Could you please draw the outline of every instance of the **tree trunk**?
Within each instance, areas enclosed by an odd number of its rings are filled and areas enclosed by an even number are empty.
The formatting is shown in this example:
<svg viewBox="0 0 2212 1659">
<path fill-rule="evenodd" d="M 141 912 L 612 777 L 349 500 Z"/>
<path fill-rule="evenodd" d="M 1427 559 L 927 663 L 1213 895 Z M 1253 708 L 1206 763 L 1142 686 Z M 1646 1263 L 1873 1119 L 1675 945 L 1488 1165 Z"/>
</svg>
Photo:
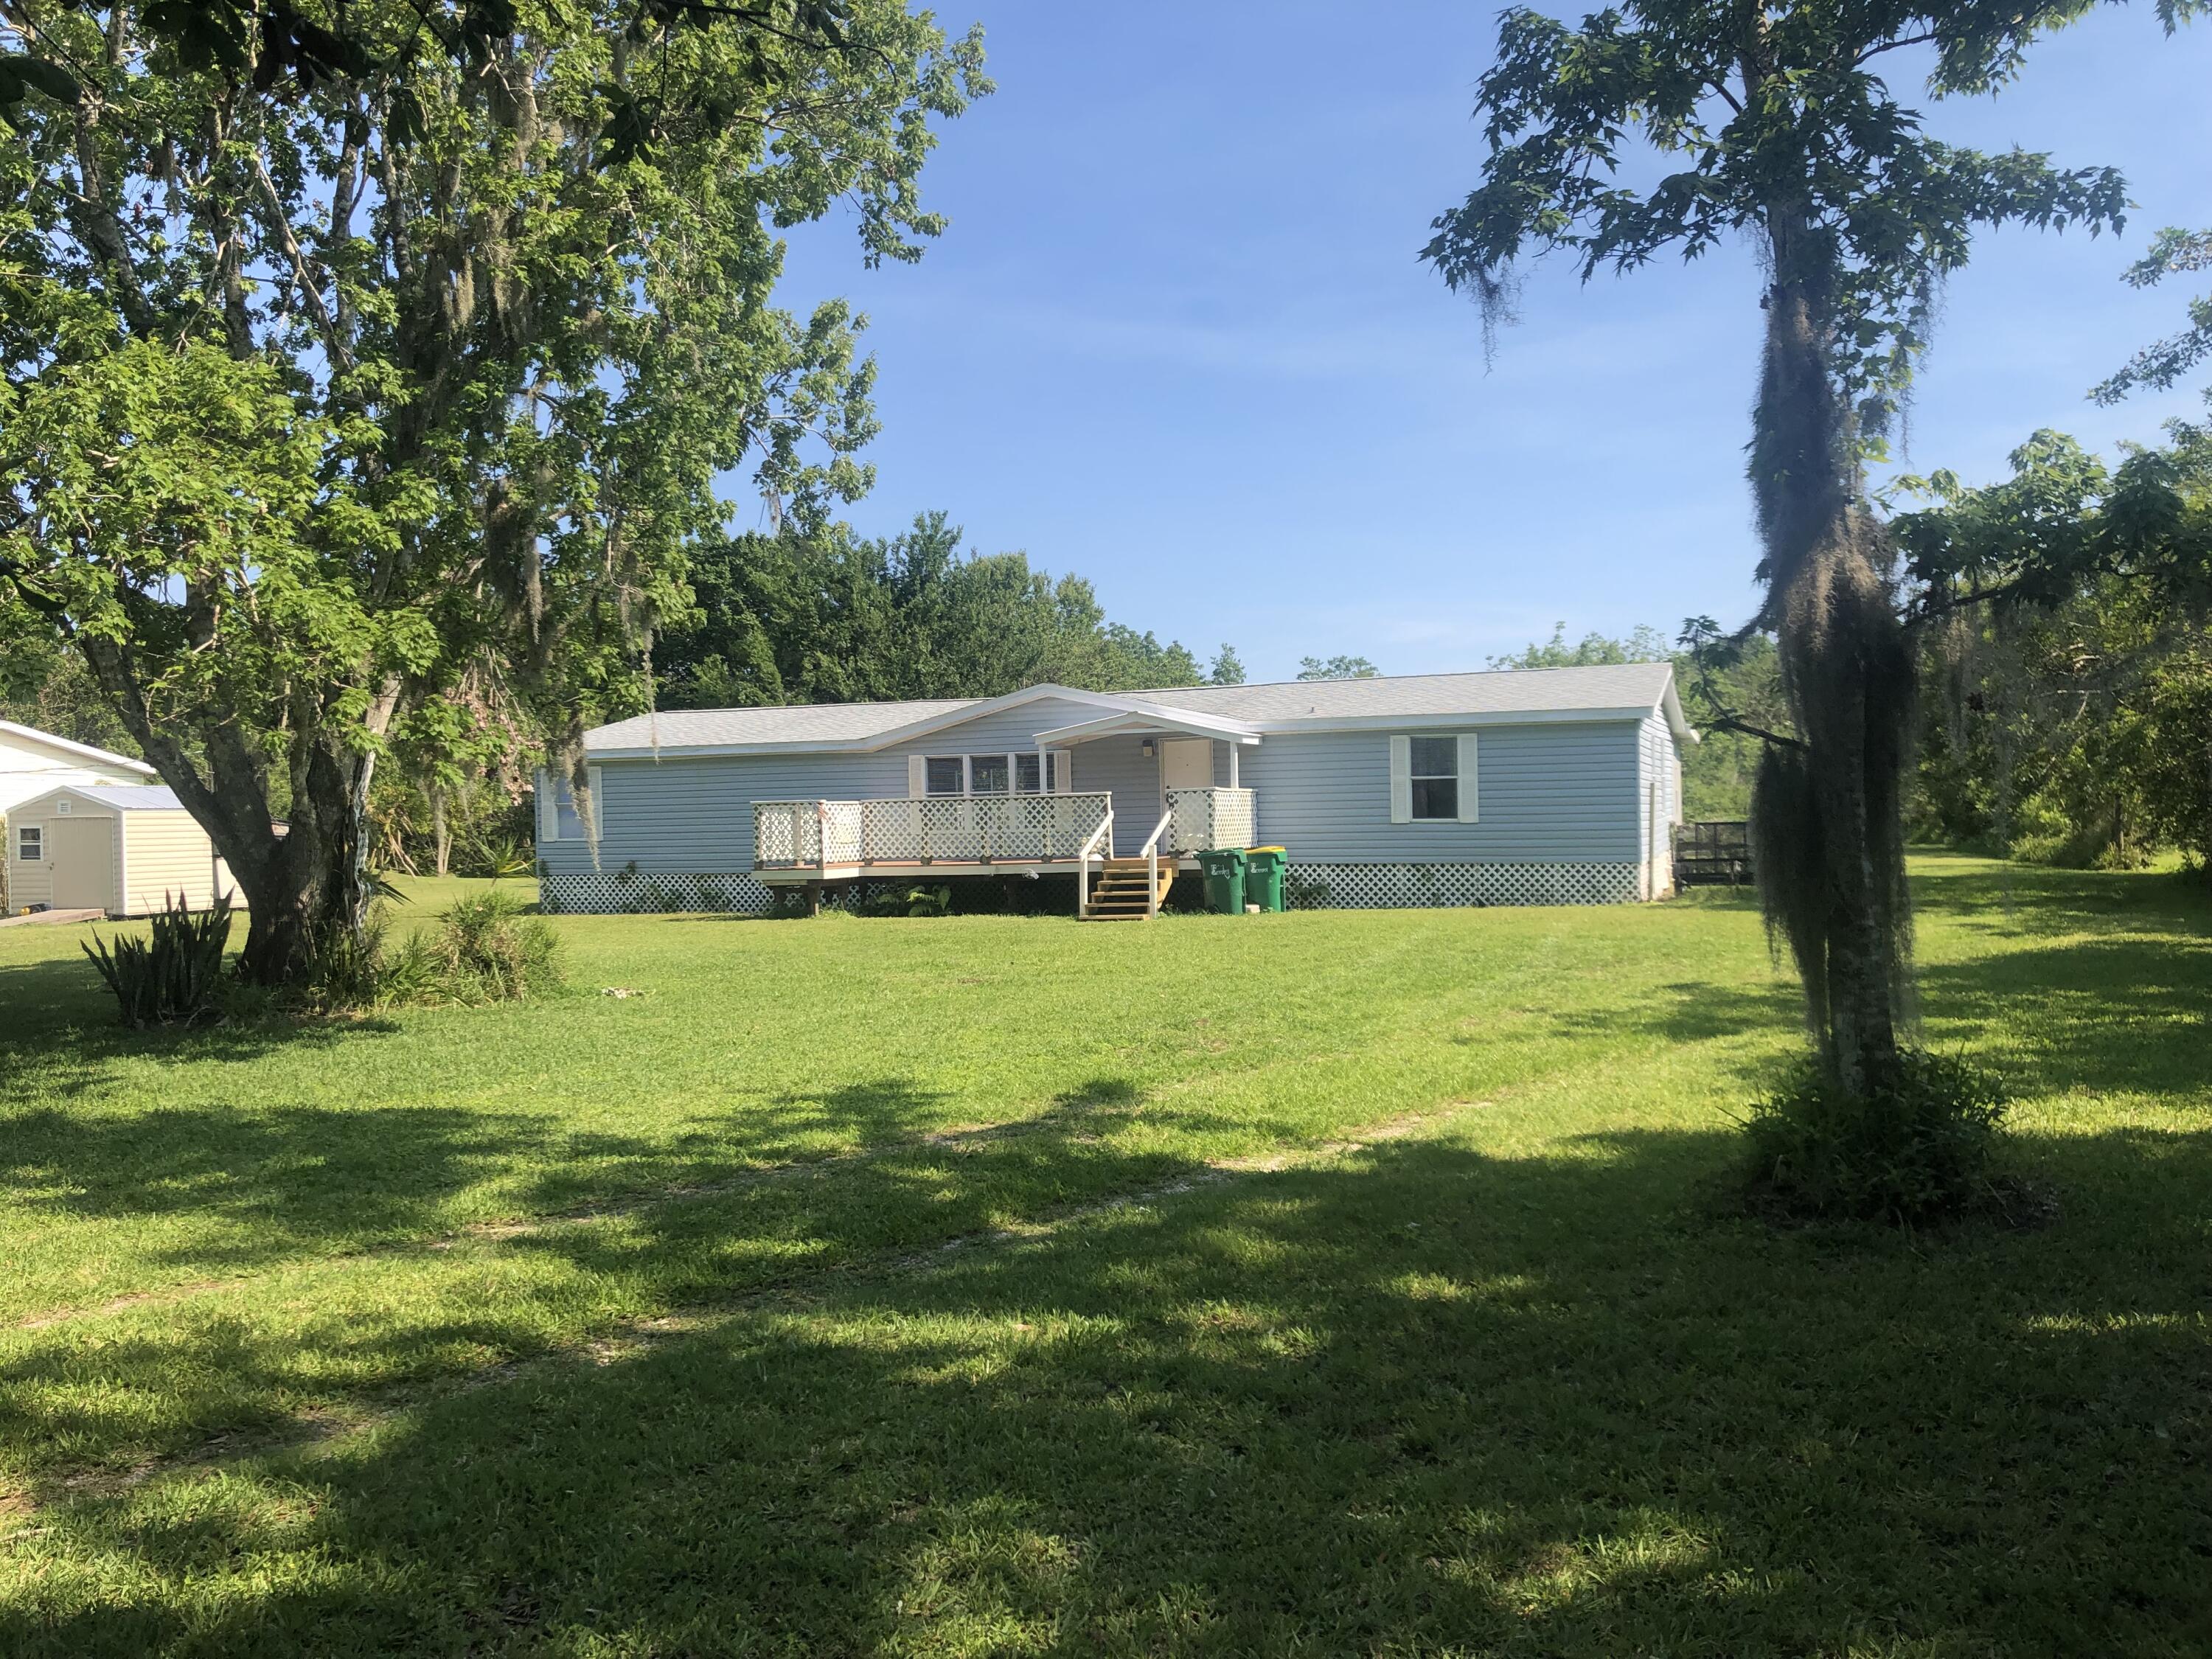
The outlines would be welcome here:
<svg viewBox="0 0 2212 1659">
<path fill-rule="evenodd" d="M 451 842 L 448 822 L 446 792 L 442 785 L 433 783 L 431 791 L 435 873 L 441 878 L 450 874 Z"/>
<path fill-rule="evenodd" d="M 296 765 L 293 814 L 283 836 L 270 835 L 265 854 L 258 860 L 258 884 L 239 874 L 250 904 L 248 934 L 240 963 L 240 974 L 252 982 L 272 987 L 298 986 L 313 975 L 317 958 L 336 936 L 360 935 L 370 902 L 367 867 L 367 800 L 374 757 L 340 755 L 318 744 Z"/>
<path fill-rule="evenodd" d="M 233 719 L 198 721 L 205 775 L 171 723 L 152 718 L 129 652 L 106 641 L 80 640 L 88 665 L 149 760 L 210 838 L 247 899 L 249 929 L 238 968 L 247 981 L 276 988 L 302 984 L 312 975 L 317 955 L 335 933 L 360 937 L 371 894 L 368 874 L 368 800 L 376 757 L 372 750 L 351 750 L 323 720 L 323 710 L 304 702 L 292 712 L 289 751 L 293 805 L 282 830 L 274 823 L 261 765 Z M 374 690 L 358 720 L 367 737 L 381 738 L 398 708 L 401 687 L 391 679 Z"/>
<path fill-rule="evenodd" d="M 1798 787 L 1765 793 L 1765 811 L 1788 811 L 1790 822 L 1765 825 L 1762 839 L 1794 838 L 1796 855 L 1759 871 L 1768 916 L 1787 933 L 1806 986 L 1808 1020 L 1830 1067 L 1846 1086 L 1861 1090 L 1893 1073 L 1907 923 L 1902 861 L 1901 787 L 1914 669 L 1890 590 L 1886 538 L 1860 498 L 1850 412 L 1832 372 L 1827 245 L 1805 224 L 1784 221 L 1772 237 L 1776 276 L 1767 300 L 1765 352 L 1751 461 L 1784 682 L 1802 748 L 1795 757 Z"/>
</svg>

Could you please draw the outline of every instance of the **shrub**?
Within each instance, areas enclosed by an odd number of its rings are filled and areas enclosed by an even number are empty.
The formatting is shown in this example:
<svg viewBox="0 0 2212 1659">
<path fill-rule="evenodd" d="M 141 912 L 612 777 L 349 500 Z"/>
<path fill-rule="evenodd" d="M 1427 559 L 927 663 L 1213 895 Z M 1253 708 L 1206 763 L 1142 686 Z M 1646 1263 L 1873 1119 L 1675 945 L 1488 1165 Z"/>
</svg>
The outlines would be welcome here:
<svg viewBox="0 0 2212 1659">
<path fill-rule="evenodd" d="M 953 913 L 954 894 L 948 885 L 919 886 L 894 890 L 861 902 L 854 907 L 857 915 L 877 917 L 941 917 Z M 1000 901 L 996 908 L 1003 908 L 1003 895 L 993 894 Z"/>
<path fill-rule="evenodd" d="M 359 935 L 342 927 L 325 927 L 316 939 L 313 963 L 303 1000 L 309 1009 L 329 1012 L 368 1006 L 381 1000 L 388 915 L 382 902 L 372 905 Z"/>
<path fill-rule="evenodd" d="M 558 936 L 542 917 L 528 914 L 520 902 L 495 889 L 458 900 L 439 921 L 434 933 L 426 940 L 416 936 L 439 971 L 441 993 L 457 1000 L 474 1002 L 515 1000 L 557 987 L 563 978 Z"/>
<path fill-rule="evenodd" d="M 460 899 L 432 926 L 412 932 L 394 945 L 390 935 L 386 906 L 373 906 L 359 938 L 338 933 L 322 944 L 304 1003 L 315 1012 L 337 1012 L 405 1005 L 470 1004 L 514 1000 L 555 988 L 562 981 L 558 938 L 548 924 L 507 895 L 495 890 Z"/>
<path fill-rule="evenodd" d="M 1960 1059 L 1906 1048 L 1893 1084 L 1865 1092 L 1847 1091 L 1815 1060 L 1801 1062 L 1774 1092 L 1754 1103 L 1743 1124 L 1751 1146 L 1749 1183 L 1755 1203 L 1796 1218 L 1875 1220 L 1909 1225 L 1944 1219 L 1982 1206 L 1997 1195 L 1990 1168 L 2008 1102 L 1997 1080 Z"/>
<path fill-rule="evenodd" d="M 161 1024 L 191 1024 L 216 1017 L 222 1011 L 224 956 L 233 911 L 228 897 L 219 897 L 211 909 L 197 914 L 187 909 L 184 896 L 166 895 L 163 911 L 153 917 L 148 939 L 117 937 L 112 947 L 95 933 L 94 944 L 81 946 L 117 998 L 123 1023 L 139 1029 Z"/>
</svg>

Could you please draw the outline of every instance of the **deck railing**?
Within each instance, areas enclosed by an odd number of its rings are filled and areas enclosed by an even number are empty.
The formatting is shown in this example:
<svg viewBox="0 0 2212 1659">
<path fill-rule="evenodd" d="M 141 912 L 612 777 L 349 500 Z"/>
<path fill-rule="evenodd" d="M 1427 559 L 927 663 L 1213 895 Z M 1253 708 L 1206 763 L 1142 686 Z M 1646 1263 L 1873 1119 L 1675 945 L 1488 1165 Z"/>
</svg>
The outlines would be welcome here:
<svg viewBox="0 0 2212 1659">
<path fill-rule="evenodd" d="M 1225 848 L 1241 848 L 1251 845 L 1255 831 L 1255 794 L 1251 789 L 1208 787 L 1167 791 L 1171 821 L 1165 844 L 1177 854 Z"/>
<path fill-rule="evenodd" d="M 754 864 L 757 869 L 797 869 L 890 864 L 1073 860 L 1110 816 L 1110 794 L 1090 793 L 878 799 L 858 801 L 809 800 L 754 802 Z"/>
</svg>

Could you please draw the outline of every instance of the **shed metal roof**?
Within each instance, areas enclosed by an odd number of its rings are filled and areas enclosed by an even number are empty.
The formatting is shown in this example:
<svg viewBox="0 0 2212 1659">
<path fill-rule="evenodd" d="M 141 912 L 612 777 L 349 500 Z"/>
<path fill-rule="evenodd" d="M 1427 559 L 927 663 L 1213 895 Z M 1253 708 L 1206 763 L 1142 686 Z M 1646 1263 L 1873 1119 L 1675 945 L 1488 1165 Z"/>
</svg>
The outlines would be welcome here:
<svg viewBox="0 0 2212 1659">
<path fill-rule="evenodd" d="M 126 811 L 185 810 L 174 791 L 165 786 L 70 785 L 51 791 L 50 794 L 66 794 Z"/>
</svg>

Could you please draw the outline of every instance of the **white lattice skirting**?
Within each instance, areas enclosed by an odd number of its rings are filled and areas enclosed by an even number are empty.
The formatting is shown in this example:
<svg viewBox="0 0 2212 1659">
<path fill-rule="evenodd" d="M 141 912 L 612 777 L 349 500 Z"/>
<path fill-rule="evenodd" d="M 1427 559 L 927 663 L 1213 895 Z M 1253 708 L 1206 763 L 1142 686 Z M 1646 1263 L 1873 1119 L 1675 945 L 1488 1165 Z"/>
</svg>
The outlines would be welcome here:
<svg viewBox="0 0 2212 1659">
<path fill-rule="evenodd" d="M 750 874 L 653 875 L 620 873 L 551 874 L 540 878 L 540 908 L 548 914 L 638 914 L 681 912 L 765 912 L 771 905 L 770 890 Z"/>
<path fill-rule="evenodd" d="M 1286 870 L 1292 908 L 1412 908 L 1627 903 L 1638 899 L 1638 866 L 1632 862 L 1580 863 L 1338 864 L 1292 862 Z"/>
<path fill-rule="evenodd" d="M 1634 863 L 1331 864 L 1292 862 L 1287 871 L 1291 908 L 1413 908 L 1620 903 L 1637 900 L 1638 866 Z M 664 875 L 599 873 L 547 875 L 540 880 L 541 907 L 549 914 L 635 914 L 705 911 L 758 913 L 770 908 L 770 890 L 750 874 Z"/>
</svg>

